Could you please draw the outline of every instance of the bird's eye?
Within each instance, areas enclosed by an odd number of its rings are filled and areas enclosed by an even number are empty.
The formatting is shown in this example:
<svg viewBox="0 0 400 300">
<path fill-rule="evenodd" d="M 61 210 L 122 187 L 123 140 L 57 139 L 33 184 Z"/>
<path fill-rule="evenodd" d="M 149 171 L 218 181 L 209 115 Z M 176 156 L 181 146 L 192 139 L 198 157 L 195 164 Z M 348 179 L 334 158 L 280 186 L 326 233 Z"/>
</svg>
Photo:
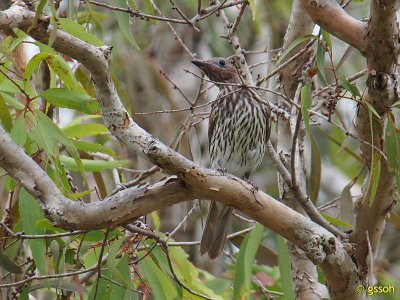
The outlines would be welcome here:
<svg viewBox="0 0 400 300">
<path fill-rule="evenodd" d="M 224 67 L 225 67 L 226 63 L 225 60 L 219 60 L 218 63 L 219 66 Z"/>
</svg>

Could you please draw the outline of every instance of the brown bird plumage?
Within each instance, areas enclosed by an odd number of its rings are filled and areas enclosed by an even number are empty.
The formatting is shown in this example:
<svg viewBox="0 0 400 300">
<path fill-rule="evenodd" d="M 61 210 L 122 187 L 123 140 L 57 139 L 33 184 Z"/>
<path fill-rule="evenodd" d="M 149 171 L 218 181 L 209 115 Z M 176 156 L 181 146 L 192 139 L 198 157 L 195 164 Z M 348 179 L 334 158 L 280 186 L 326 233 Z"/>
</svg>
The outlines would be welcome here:
<svg viewBox="0 0 400 300">
<path fill-rule="evenodd" d="M 250 176 L 260 164 L 263 158 L 266 144 L 270 134 L 270 109 L 261 98 L 257 92 L 252 89 L 236 85 L 228 84 L 242 84 L 233 60 L 225 58 L 213 58 L 208 60 L 192 60 L 192 63 L 199 67 L 209 78 L 216 83 L 220 90 L 218 97 L 220 99 L 212 104 L 208 131 L 211 167 L 217 169 L 221 169 L 238 177 L 248 180 Z M 212 201 L 202 237 L 200 250 L 201 254 L 207 253 L 211 259 L 216 258 L 223 249 L 225 244 L 233 208 L 218 202 Z"/>
</svg>

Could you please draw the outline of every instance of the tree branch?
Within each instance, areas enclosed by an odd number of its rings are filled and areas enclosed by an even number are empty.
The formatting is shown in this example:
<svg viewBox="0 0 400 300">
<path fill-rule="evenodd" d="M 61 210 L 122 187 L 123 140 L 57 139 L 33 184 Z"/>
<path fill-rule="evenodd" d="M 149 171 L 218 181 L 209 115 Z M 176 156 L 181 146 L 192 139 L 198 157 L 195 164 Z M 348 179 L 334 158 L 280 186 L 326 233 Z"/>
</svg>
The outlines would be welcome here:
<svg viewBox="0 0 400 300">
<path fill-rule="evenodd" d="M 327 31 L 344 41 L 355 47 L 364 54 L 366 52 L 367 44 L 365 38 L 367 23 L 357 20 L 348 14 L 346 12 L 335 0 L 300 0 L 303 6 L 313 21 Z"/>
</svg>

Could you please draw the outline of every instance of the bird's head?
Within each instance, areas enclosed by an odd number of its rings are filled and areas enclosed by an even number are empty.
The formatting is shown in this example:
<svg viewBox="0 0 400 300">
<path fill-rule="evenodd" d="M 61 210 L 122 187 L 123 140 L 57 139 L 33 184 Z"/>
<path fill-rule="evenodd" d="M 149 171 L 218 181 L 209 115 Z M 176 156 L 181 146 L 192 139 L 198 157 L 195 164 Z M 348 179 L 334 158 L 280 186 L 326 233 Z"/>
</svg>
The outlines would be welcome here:
<svg viewBox="0 0 400 300">
<path fill-rule="evenodd" d="M 206 60 L 202 60 L 196 59 L 190 61 L 201 69 L 209 79 L 216 82 L 227 83 L 241 83 L 233 58 L 227 58 L 217 57 Z"/>
</svg>

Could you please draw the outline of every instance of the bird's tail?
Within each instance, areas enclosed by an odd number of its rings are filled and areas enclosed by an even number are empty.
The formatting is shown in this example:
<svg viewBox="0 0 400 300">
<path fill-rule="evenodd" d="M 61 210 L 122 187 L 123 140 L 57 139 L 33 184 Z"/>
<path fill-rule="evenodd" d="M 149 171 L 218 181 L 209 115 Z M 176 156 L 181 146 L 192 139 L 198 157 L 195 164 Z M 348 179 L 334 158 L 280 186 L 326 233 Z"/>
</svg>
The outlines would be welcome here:
<svg viewBox="0 0 400 300">
<path fill-rule="evenodd" d="M 217 202 L 212 201 L 204 229 L 200 247 L 200 253 L 203 254 L 208 252 L 208 254 L 211 259 L 215 259 L 219 255 L 223 249 L 225 245 L 231 217 L 233 212 L 233 208 Z"/>
</svg>

